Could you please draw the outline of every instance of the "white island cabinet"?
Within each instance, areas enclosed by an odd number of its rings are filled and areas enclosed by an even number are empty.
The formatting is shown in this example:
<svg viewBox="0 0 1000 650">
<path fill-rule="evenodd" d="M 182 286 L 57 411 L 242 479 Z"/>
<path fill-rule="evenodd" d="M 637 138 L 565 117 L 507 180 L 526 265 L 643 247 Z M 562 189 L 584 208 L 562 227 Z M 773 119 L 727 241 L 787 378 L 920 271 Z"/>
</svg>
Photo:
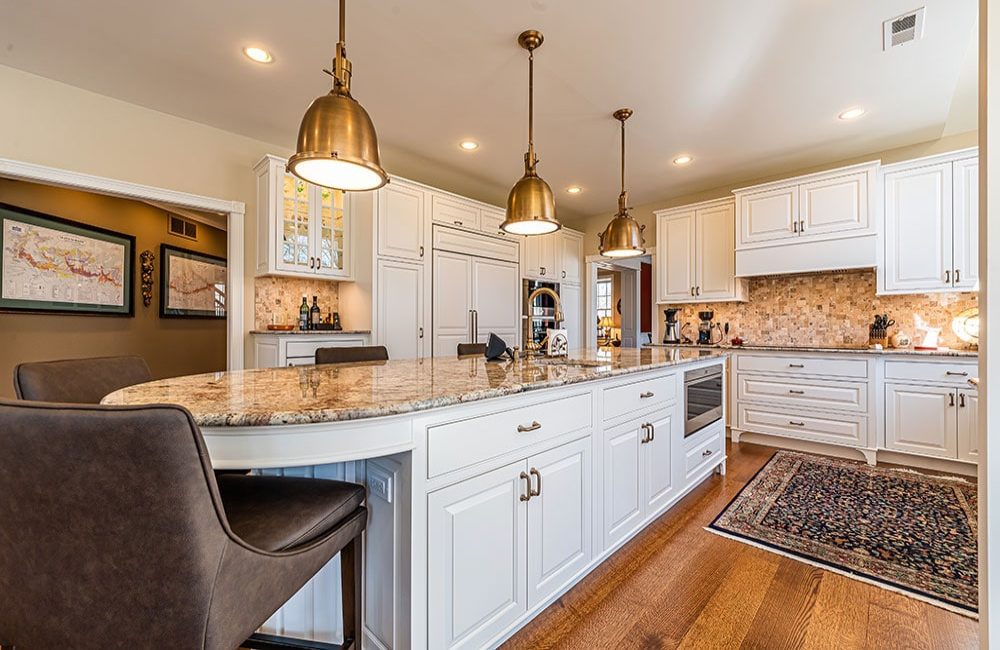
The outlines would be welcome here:
<svg viewBox="0 0 1000 650">
<path fill-rule="evenodd" d="M 363 648 L 476 649 L 498 646 L 713 472 L 725 470 L 724 426 L 721 419 L 684 438 L 684 371 L 724 363 L 724 352 L 651 349 L 571 352 L 570 358 L 487 362 L 483 357 L 398 359 L 376 364 L 347 364 L 226 373 L 163 380 L 119 390 L 104 401 L 119 404 L 171 401 L 188 407 L 201 427 L 216 468 L 252 468 L 258 472 L 355 481 L 366 485 L 369 517 L 365 541 Z M 277 612 L 262 629 L 269 633 L 332 642 L 341 640 L 339 565 L 335 559 Z"/>
</svg>

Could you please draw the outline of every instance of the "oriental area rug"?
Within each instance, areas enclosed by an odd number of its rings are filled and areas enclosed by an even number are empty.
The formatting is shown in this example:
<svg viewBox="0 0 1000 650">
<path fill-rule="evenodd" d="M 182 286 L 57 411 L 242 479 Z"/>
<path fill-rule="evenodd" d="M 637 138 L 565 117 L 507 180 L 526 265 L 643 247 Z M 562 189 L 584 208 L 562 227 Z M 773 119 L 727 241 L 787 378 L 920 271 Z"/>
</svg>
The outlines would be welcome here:
<svg viewBox="0 0 1000 650">
<path fill-rule="evenodd" d="M 928 475 L 905 469 L 872 467 L 860 462 L 779 450 L 707 528 L 712 532 L 890 589 L 975 618 L 977 614 L 977 487 L 974 481 L 955 477 Z"/>
</svg>

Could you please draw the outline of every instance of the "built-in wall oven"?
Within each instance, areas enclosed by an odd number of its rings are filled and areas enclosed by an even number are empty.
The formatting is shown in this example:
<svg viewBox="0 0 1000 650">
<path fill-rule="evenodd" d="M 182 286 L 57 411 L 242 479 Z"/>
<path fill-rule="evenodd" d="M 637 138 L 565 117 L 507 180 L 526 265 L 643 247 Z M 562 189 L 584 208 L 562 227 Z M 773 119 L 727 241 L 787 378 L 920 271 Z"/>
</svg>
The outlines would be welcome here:
<svg viewBox="0 0 1000 650">
<path fill-rule="evenodd" d="M 691 435 L 722 418 L 723 414 L 723 365 L 714 365 L 703 368 L 686 371 L 684 377 L 685 431 L 685 438 Z"/>
<path fill-rule="evenodd" d="M 535 297 L 532 304 L 528 304 L 528 298 L 532 292 L 541 287 L 546 287 L 561 295 L 559 283 L 524 279 L 522 283 L 522 299 L 523 309 L 522 320 L 523 326 L 522 339 L 527 349 L 527 342 L 532 341 L 536 344 L 540 344 L 546 337 L 548 330 L 556 327 L 555 319 L 556 305 L 551 296 L 542 294 Z"/>
</svg>

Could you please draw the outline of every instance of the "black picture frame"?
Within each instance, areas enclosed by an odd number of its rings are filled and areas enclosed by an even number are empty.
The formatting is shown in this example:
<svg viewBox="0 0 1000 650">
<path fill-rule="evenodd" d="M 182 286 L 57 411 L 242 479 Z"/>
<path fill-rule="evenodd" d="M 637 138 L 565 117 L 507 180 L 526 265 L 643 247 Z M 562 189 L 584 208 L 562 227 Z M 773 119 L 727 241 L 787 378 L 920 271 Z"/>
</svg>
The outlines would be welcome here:
<svg viewBox="0 0 1000 650">
<path fill-rule="evenodd" d="M 177 247 L 167 244 L 160 244 L 160 273 L 159 312 L 160 318 L 187 318 L 224 320 L 227 316 L 227 306 L 226 302 L 227 284 L 223 283 L 221 293 L 221 307 L 217 287 L 213 296 L 216 309 L 201 309 L 183 308 L 171 303 L 173 297 L 170 282 L 170 275 L 174 268 L 175 260 L 189 260 L 222 268 L 224 278 L 228 281 L 227 269 L 228 265 L 226 258 Z"/>
<path fill-rule="evenodd" d="M 135 236 L 0 202 L 0 313 L 19 313 L 134 317 Z M 103 246 L 105 254 L 112 253 L 118 258 L 112 247 L 121 246 L 121 268 L 107 271 L 102 266 L 88 268 L 88 262 L 70 257 L 75 253 L 66 249 L 43 250 L 18 240 L 32 232 L 48 234 L 54 231 L 63 238 L 59 246 L 79 246 L 109 244 L 112 251 Z M 80 299 L 97 298 L 118 292 L 113 288 L 116 284 L 120 285 L 121 303 Z M 100 283 L 111 283 L 107 291 L 101 291 Z M 25 274 L 25 264 L 36 269 Z M 98 286 L 92 286 L 96 272 Z M 75 287 L 70 285 L 74 276 L 77 280 Z"/>
</svg>

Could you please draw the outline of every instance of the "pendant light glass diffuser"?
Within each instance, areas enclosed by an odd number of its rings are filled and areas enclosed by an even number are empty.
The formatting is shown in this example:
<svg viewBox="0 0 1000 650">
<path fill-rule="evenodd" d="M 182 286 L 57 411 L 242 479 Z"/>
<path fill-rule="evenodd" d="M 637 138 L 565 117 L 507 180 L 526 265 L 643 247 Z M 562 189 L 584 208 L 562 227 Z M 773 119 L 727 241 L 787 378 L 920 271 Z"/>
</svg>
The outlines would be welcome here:
<svg viewBox="0 0 1000 650">
<path fill-rule="evenodd" d="M 646 254 L 643 232 L 645 226 L 641 225 L 630 216 L 627 207 L 628 195 L 625 185 L 625 121 L 634 113 L 631 109 L 623 108 L 616 111 L 613 115 L 621 124 L 621 190 L 618 201 L 618 210 L 604 231 L 599 234 L 600 246 L 600 252 L 603 256 L 613 258 L 624 258 L 640 256 Z"/>
<path fill-rule="evenodd" d="M 333 78 L 333 88 L 329 94 L 317 98 L 306 111 L 300 126 L 295 154 L 288 161 L 288 171 L 309 183 L 343 191 L 365 191 L 377 189 L 388 182 L 388 177 L 381 165 L 376 132 L 368 113 L 350 94 L 351 62 L 347 59 L 345 41 L 345 0 L 340 0 L 340 14 L 339 37 L 332 71 L 327 71 Z"/>
<path fill-rule="evenodd" d="M 500 226 L 505 232 L 522 235 L 541 235 L 559 230 L 561 225 L 556 218 L 554 194 L 548 184 L 536 174 L 536 166 L 538 161 L 535 155 L 533 141 L 533 51 L 541 45 L 544 39 L 539 31 L 529 30 L 519 34 L 518 43 L 529 52 L 529 115 L 528 150 L 524 157 L 525 167 L 524 176 L 513 186 L 508 197 L 505 221 Z"/>
</svg>

